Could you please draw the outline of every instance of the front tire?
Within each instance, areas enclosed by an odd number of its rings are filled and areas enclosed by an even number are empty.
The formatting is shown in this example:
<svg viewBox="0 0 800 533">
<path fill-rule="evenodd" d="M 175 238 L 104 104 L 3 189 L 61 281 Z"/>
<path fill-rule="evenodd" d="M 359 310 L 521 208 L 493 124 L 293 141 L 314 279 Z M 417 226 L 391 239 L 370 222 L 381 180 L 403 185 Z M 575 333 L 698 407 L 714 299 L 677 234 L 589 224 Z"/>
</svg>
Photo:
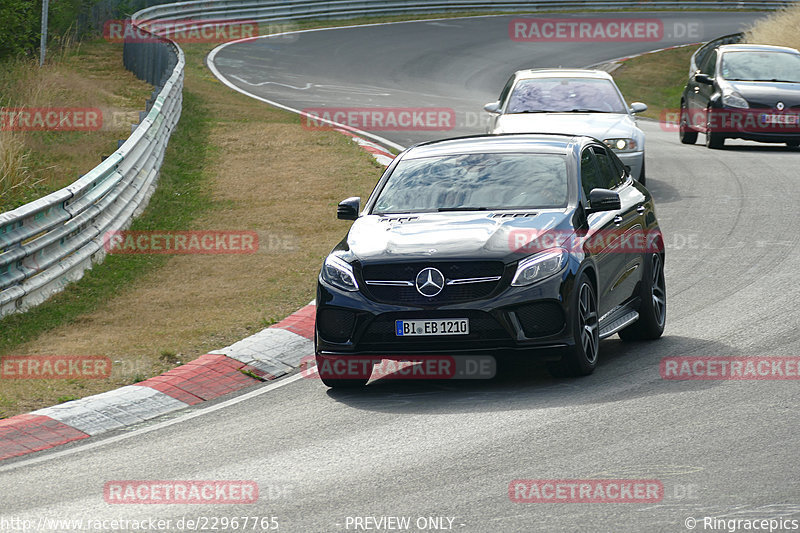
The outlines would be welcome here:
<svg viewBox="0 0 800 533">
<path fill-rule="evenodd" d="M 712 111 L 709 107 L 707 115 L 709 117 L 706 128 L 706 147 L 710 149 L 719 149 L 724 148 L 725 136 L 718 132 L 711 131 L 711 115 Z"/>
<path fill-rule="evenodd" d="M 555 377 L 582 376 L 591 374 L 596 367 L 599 353 L 599 330 L 597 298 L 595 289 L 587 275 L 583 273 L 578 279 L 572 305 L 571 314 L 572 327 L 575 344 L 565 350 L 560 361 L 548 363 L 548 369 Z"/>
<path fill-rule="evenodd" d="M 663 256 L 659 253 L 651 253 L 648 258 L 644 270 L 641 285 L 641 297 L 642 301 L 639 311 L 640 318 L 633 324 L 618 332 L 620 338 L 626 341 L 639 340 L 655 340 L 663 334 L 666 318 L 666 292 L 663 265 Z"/>
<path fill-rule="evenodd" d="M 695 144 L 697 140 L 698 135 L 697 131 L 691 128 L 688 123 L 689 119 L 688 115 L 688 111 L 684 102 L 681 102 L 681 113 L 679 121 L 679 139 L 682 144 Z"/>
</svg>

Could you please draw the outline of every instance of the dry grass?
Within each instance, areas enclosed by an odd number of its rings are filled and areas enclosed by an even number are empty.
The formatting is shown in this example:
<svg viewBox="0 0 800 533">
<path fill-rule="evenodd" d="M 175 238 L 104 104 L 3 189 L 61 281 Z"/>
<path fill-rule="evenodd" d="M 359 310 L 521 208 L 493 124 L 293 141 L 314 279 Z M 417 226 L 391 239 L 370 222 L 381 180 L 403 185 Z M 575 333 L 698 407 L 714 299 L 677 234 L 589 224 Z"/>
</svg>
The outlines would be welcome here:
<svg viewBox="0 0 800 533">
<path fill-rule="evenodd" d="M 54 49 L 50 58 L 41 69 L 35 60 L 9 60 L 0 65 L 0 107 L 21 108 L 60 107 L 97 108 L 102 111 L 103 125 L 99 131 L 25 131 L 6 131 L 0 138 L 0 163 L 8 173 L 0 184 L 0 212 L 6 211 L 67 185 L 98 164 L 102 155 L 108 155 L 117 149 L 117 140 L 129 137 L 131 122 L 138 122 L 138 111 L 143 110 L 153 87 L 135 78 L 121 63 L 122 45 L 100 41 Z"/>
<path fill-rule="evenodd" d="M 615 70 L 612 75 L 629 104 L 635 101 L 645 102 L 648 106 L 648 110 L 638 115 L 656 119 L 660 119 L 664 110 L 675 110 L 679 108 L 681 94 L 687 80 L 689 61 L 697 46 L 688 46 L 645 55 L 623 62 L 621 67 Z"/>
<path fill-rule="evenodd" d="M 211 161 L 204 172 L 215 208 L 195 219 L 187 229 L 251 230 L 259 233 L 260 251 L 251 255 L 184 255 L 171 257 L 165 266 L 120 291 L 97 310 L 14 348 L 13 354 L 104 355 L 115 361 L 110 379 L 75 381 L 5 381 L 0 399 L 0 409 L 8 416 L 56 403 L 58 398 L 86 396 L 135 382 L 239 340 L 284 317 L 315 298 L 315 279 L 323 258 L 343 236 L 349 223 L 335 220 L 336 203 L 352 195 L 367 196 L 383 169 L 346 136 L 333 132 L 305 130 L 295 115 L 277 110 L 232 91 L 214 79 L 202 63 L 209 46 L 185 45 L 187 72 L 184 92 L 202 100 L 211 125 L 208 147 Z"/>
<path fill-rule="evenodd" d="M 757 22 L 745 32 L 745 42 L 756 44 L 767 44 L 800 48 L 800 4 L 794 4 L 784 8 Z"/>
</svg>

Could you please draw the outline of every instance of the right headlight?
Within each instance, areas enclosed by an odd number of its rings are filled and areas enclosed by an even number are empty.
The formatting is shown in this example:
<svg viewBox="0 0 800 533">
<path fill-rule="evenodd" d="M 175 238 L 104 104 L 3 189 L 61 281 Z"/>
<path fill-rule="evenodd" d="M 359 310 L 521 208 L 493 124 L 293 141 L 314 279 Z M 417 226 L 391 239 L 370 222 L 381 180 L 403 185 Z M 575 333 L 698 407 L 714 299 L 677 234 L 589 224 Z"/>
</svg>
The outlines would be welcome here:
<svg viewBox="0 0 800 533">
<path fill-rule="evenodd" d="M 325 260 L 321 272 L 322 279 L 333 286 L 343 290 L 352 292 L 360 290 L 351 265 L 336 255 L 329 255 Z"/>
<path fill-rule="evenodd" d="M 519 262 L 516 272 L 511 284 L 513 286 L 526 286 L 545 279 L 561 272 L 567 263 L 568 255 L 568 251 L 560 247 L 540 252 L 525 259 Z"/>
</svg>

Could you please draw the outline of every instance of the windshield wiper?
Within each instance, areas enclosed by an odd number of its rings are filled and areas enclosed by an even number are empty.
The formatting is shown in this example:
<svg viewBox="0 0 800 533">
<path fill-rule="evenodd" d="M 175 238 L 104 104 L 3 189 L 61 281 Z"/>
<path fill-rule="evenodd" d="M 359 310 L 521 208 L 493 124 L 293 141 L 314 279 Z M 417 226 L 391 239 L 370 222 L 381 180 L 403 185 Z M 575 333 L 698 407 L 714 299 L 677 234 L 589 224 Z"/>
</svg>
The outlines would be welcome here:
<svg viewBox="0 0 800 533">
<path fill-rule="evenodd" d="M 521 111 L 516 111 L 510 114 L 522 114 L 541 113 L 548 113 L 553 111 L 541 110 L 525 110 Z"/>
<path fill-rule="evenodd" d="M 460 207 L 445 207 L 436 209 L 438 212 L 461 211 L 485 211 L 490 209 L 486 207 L 476 207 L 462 206 Z"/>
<path fill-rule="evenodd" d="M 577 112 L 596 113 L 610 113 L 610 111 L 599 110 L 595 109 L 583 108 L 574 108 L 568 111 L 571 112 Z"/>
</svg>

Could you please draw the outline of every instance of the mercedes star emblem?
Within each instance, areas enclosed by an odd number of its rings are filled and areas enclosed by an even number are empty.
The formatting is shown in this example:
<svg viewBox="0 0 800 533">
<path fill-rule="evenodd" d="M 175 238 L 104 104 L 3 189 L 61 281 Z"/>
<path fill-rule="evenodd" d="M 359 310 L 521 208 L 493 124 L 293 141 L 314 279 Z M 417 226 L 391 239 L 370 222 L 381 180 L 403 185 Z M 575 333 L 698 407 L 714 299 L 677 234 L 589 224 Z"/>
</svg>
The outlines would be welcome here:
<svg viewBox="0 0 800 533">
<path fill-rule="evenodd" d="M 444 275 L 436 268 L 429 267 L 420 271 L 416 277 L 416 288 L 419 293 L 426 297 L 433 297 L 437 295 L 443 290 L 445 283 Z"/>
</svg>

